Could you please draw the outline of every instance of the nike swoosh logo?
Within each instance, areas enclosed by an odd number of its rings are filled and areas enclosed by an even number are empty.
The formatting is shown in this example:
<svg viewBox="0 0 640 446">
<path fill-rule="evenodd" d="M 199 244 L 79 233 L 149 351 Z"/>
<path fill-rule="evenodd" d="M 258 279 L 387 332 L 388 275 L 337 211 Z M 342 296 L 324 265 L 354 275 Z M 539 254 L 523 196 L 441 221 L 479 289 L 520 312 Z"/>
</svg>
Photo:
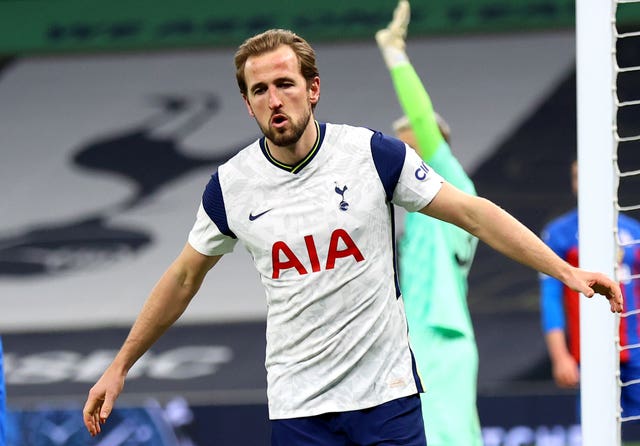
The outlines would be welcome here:
<svg viewBox="0 0 640 446">
<path fill-rule="evenodd" d="M 254 216 L 251 212 L 249 215 L 249 220 L 252 221 L 256 220 L 257 219 L 265 214 L 271 210 L 273 209 L 269 209 L 255 215 Z"/>
</svg>

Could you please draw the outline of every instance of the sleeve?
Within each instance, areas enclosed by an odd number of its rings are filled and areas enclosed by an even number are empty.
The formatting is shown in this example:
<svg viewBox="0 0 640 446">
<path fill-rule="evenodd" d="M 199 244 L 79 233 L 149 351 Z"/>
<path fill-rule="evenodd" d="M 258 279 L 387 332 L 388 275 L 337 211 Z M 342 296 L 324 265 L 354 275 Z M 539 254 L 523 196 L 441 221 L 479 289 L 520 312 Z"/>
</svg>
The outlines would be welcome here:
<svg viewBox="0 0 640 446">
<path fill-rule="evenodd" d="M 541 320 L 543 332 L 546 333 L 555 329 L 565 330 L 565 319 L 563 297 L 563 283 L 552 277 L 541 273 L 539 277 L 540 287 L 540 300 Z M 557 235 L 555 237 L 553 231 L 545 228 L 542 233 L 541 238 L 555 253 L 564 258 L 560 248 Z"/>
<path fill-rule="evenodd" d="M 431 100 L 426 90 L 414 68 L 409 62 L 393 67 L 390 71 L 393 84 L 400 104 L 411 125 L 416 137 L 420 152 L 420 156 L 430 164 L 433 155 L 439 150 L 440 146 L 446 143 L 439 129 Z"/>
<path fill-rule="evenodd" d="M 379 132 L 375 132 L 372 137 L 371 142 L 372 157 L 378 174 L 384 187 L 387 199 L 411 212 L 418 211 L 428 204 L 438 193 L 444 180 L 418 156 L 416 152 L 398 139 L 383 134 Z"/>
<path fill-rule="evenodd" d="M 420 156 L 447 181 L 459 189 L 477 196 L 473 183 L 451 150 L 440 131 L 430 97 L 414 68 L 410 63 L 399 64 L 390 70 L 391 76 L 398 99 L 416 137 Z"/>
<path fill-rule="evenodd" d="M 473 182 L 464 169 L 458 160 L 453 154 L 448 144 L 444 142 L 428 162 L 430 166 L 434 168 L 448 183 L 465 192 L 472 195 L 478 195 Z"/>
<path fill-rule="evenodd" d="M 222 191 L 220 184 L 218 173 L 215 173 L 212 177 L 206 187 L 197 213 L 196 220 L 189 234 L 188 239 L 191 246 L 202 254 L 210 256 L 221 255 L 232 252 L 238 240 L 229 227 L 227 219 Z"/>
</svg>

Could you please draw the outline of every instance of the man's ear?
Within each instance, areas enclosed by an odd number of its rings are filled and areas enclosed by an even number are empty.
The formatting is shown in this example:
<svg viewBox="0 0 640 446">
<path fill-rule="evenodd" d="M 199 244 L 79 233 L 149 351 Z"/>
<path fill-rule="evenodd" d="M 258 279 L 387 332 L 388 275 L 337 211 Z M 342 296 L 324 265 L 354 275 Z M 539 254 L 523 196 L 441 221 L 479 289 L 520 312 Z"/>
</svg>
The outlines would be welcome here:
<svg viewBox="0 0 640 446">
<path fill-rule="evenodd" d="M 243 94 L 242 97 L 248 112 L 248 113 L 251 117 L 255 117 L 255 115 L 249 102 L 246 96 L 246 95 Z"/>
<path fill-rule="evenodd" d="M 310 102 L 314 105 L 318 103 L 320 96 L 320 79 L 317 75 L 311 82 L 309 86 L 309 94 Z"/>
</svg>

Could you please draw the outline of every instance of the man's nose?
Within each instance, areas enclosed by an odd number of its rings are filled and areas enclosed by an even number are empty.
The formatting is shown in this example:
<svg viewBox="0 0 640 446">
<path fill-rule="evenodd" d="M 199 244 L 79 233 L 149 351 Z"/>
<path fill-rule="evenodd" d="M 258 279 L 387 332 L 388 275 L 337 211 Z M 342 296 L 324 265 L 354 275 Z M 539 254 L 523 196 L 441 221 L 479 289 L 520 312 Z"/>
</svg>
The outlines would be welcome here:
<svg viewBox="0 0 640 446">
<path fill-rule="evenodd" d="M 276 109 L 281 107 L 282 105 L 282 101 L 281 101 L 278 93 L 276 88 L 275 87 L 271 87 L 270 89 L 269 87 L 269 107 L 272 109 Z"/>
</svg>

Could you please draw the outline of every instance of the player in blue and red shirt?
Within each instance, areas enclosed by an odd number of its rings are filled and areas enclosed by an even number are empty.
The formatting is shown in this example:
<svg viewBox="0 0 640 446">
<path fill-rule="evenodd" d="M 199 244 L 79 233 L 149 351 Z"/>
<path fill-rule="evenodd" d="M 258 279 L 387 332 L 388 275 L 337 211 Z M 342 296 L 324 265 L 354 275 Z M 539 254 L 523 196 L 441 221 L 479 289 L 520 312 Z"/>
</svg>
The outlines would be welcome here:
<svg viewBox="0 0 640 446">
<path fill-rule="evenodd" d="M 553 378 L 558 386 L 567 388 L 576 387 L 579 382 L 580 344 L 579 335 L 580 329 L 579 300 L 575 291 L 569 289 L 556 279 L 545 275 L 540 275 L 541 311 L 543 329 L 552 365 Z M 640 305 L 640 280 L 632 279 L 632 275 L 640 274 L 640 244 L 624 245 L 634 240 L 640 240 L 640 222 L 621 213 L 618 218 L 618 230 L 620 242 L 618 276 L 624 297 L 625 313 L 637 309 Z M 574 266 L 578 266 L 578 210 L 574 209 L 551 221 L 543 230 L 541 237 L 558 255 Z M 622 382 L 640 378 L 640 349 L 630 349 L 620 352 L 620 369 Z M 640 385 L 629 385 L 621 388 L 622 417 L 640 415 Z M 620 319 L 620 342 L 622 346 L 636 344 L 640 341 L 638 322 L 636 316 Z M 575 161 L 572 165 L 572 187 L 575 195 L 577 192 L 577 165 Z"/>
</svg>

